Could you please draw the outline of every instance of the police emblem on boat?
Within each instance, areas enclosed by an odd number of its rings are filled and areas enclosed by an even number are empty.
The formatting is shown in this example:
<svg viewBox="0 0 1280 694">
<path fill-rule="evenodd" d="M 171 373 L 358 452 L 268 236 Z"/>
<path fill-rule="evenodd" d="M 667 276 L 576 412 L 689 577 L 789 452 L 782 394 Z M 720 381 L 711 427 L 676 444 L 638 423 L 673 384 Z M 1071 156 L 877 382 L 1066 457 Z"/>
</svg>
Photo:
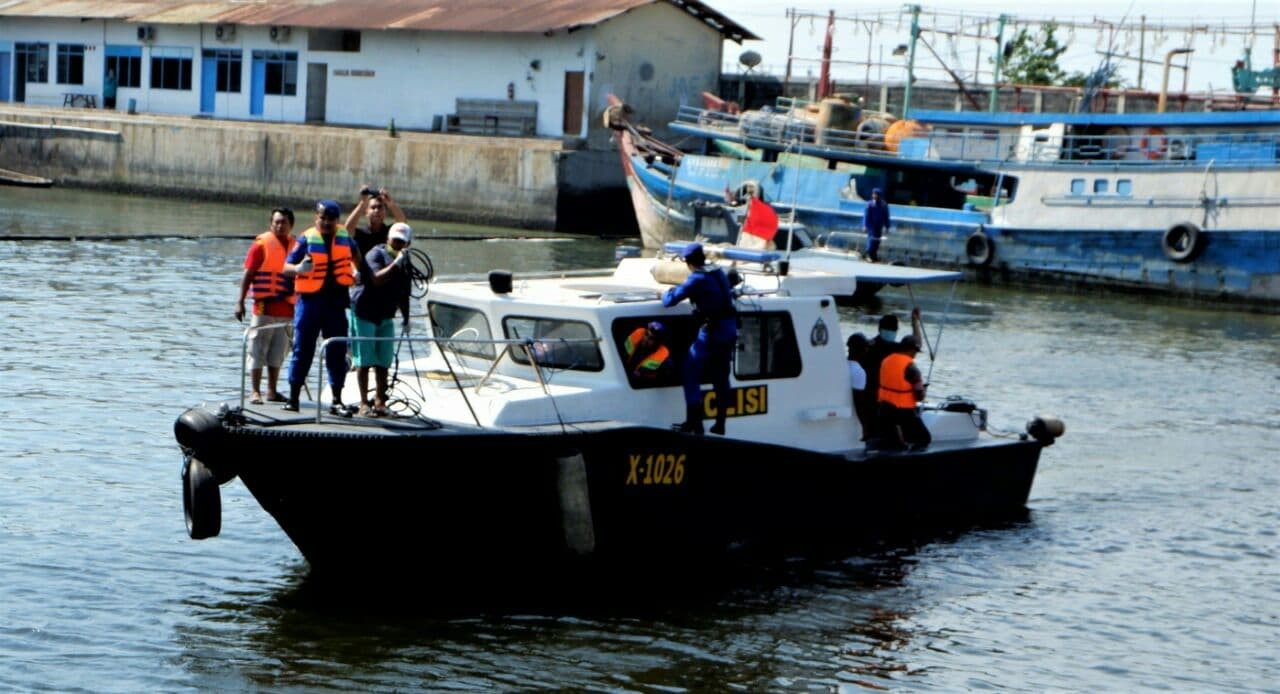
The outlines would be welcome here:
<svg viewBox="0 0 1280 694">
<path fill-rule="evenodd" d="M 810 333 L 811 346 L 823 346 L 827 344 L 829 339 L 829 331 L 823 320 L 820 317 L 815 323 Z"/>
</svg>

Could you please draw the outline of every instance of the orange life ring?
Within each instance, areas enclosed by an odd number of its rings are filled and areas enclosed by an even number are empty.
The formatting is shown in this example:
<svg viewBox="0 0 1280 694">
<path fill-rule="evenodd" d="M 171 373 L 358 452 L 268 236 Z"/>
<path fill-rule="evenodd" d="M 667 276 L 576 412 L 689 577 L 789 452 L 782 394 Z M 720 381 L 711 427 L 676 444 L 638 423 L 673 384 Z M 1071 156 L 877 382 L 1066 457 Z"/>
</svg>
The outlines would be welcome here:
<svg viewBox="0 0 1280 694">
<path fill-rule="evenodd" d="M 1163 159 L 1166 153 L 1168 140 L 1163 130 L 1158 127 L 1150 127 L 1144 131 L 1139 141 L 1138 146 L 1141 153 L 1148 159 L 1152 160 Z"/>
</svg>

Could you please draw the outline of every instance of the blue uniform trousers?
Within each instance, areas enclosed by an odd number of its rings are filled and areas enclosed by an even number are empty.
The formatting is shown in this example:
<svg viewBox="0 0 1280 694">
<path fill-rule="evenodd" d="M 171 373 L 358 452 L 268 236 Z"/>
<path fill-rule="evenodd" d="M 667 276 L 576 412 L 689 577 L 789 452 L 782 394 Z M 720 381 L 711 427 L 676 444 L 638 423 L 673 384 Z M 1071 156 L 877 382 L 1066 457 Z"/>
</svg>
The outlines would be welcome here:
<svg viewBox="0 0 1280 694">
<path fill-rule="evenodd" d="M 345 305 L 318 294 L 301 296 L 295 313 L 293 351 L 289 369 L 288 381 L 292 385 L 300 385 L 305 382 L 313 360 L 318 336 L 329 337 L 346 337 L 348 324 Z M 330 386 L 340 388 L 345 381 L 347 370 L 347 342 L 335 342 L 326 347 L 325 362 Z"/>
<path fill-rule="evenodd" d="M 713 339 L 705 329 L 700 331 L 697 337 L 690 346 L 684 368 L 684 382 L 683 387 L 686 404 L 701 406 L 702 400 L 701 384 L 704 374 L 710 378 L 717 394 L 716 399 L 718 406 L 729 401 L 729 378 L 732 353 L 736 340 L 723 341 Z"/>
<path fill-rule="evenodd" d="M 882 232 L 877 230 L 867 230 L 866 251 L 865 256 L 874 261 L 878 261 L 878 251 L 882 238 Z"/>
</svg>

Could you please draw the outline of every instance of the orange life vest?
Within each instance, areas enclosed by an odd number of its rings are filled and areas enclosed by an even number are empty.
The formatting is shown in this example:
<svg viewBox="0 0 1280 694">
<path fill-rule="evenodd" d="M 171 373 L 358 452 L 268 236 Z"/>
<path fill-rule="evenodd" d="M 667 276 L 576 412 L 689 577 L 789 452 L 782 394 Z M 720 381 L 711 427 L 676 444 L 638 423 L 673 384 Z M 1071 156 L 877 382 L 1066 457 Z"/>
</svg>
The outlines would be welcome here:
<svg viewBox="0 0 1280 694">
<path fill-rule="evenodd" d="M 294 239 L 290 234 L 286 242 L 281 243 L 273 232 L 267 231 L 256 236 L 255 243 L 262 245 L 264 252 L 264 260 L 252 278 L 249 295 L 254 301 L 275 300 L 283 300 L 293 303 L 297 302 L 294 292 L 294 279 L 285 275 L 283 269 L 286 257 Z"/>
<path fill-rule="evenodd" d="M 307 252 L 310 256 L 314 265 L 310 272 L 300 274 L 295 277 L 295 289 L 300 294 L 310 294 L 321 291 L 331 261 L 333 275 L 339 285 L 348 287 L 354 285 L 354 269 L 352 249 L 353 243 L 344 228 L 339 227 L 335 233 L 331 246 L 333 256 L 330 260 L 329 250 L 321 233 L 313 227 L 303 232 L 302 239 L 307 243 Z"/>
<path fill-rule="evenodd" d="M 885 357 L 881 364 L 879 381 L 878 402 L 884 402 L 902 409 L 914 409 L 917 403 L 913 386 L 906 378 L 906 371 L 913 361 L 912 357 L 906 354 L 896 353 Z"/>
<path fill-rule="evenodd" d="M 666 345 L 661 345 L 642 357 L 636 365 L 635 369 L 642 372 L 656 373 L 671 355 Z M 642 326 L 632 332 L 624 342 L 624 348 L 628 356 L 628 362 L 632 360 L 646 332 L 646 328 Z"/>
</svg>

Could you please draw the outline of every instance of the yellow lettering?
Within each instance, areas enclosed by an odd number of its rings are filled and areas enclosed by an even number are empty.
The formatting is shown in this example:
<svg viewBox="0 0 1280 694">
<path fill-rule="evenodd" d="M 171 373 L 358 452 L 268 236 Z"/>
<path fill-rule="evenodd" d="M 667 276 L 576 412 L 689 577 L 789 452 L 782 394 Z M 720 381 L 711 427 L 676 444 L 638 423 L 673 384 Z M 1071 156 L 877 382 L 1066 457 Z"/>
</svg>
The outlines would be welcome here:
<svg viewBox="0 0 1280 694">
<path fill-rule="evenodd" d="M 728 414 L 732 416 L 740 415 L 744 413 L 744 391 L 751 390 L 749 389 L 737 388 L 735 393 L 736 397 L 736 403 L 734 408 Z"/>
<path fill-rule="evenodd" d="M 681 484 L 684 477 L 686 454 L 682 454 L 675 460 L 674 471 L 674 483 L 678 485 Z"/>
<path fill-rule="evenodd" d="M 672 454 L 667 454 L 665 457 L 666 461 L 665 470 L 662 482 L 664 485 L 668 485 L 672 484 L 672 479 L 676 461 L 676 457 Z"/>
<path fill-rule="evenodd" d="M 638 467 L 641 457 L 639 454 L 629 456 L 629 462 L 630 468 L 628 476 L 626 478 L 625 485 L 638 485 L 638 474 L 637 476 Z"/>
<path fill-rule="evenodd" d="M 714 390 L 704 393 L 703 402 L 704 416 L 709 418 L 711 417 L 715 417 L 717 413 L 716 395 Z"/>
<path fill-rule="evenodd" d="M 746 404 L 744 412 L 747 414 L 756 414 L 759 410 L 759 402 L 757 389 L 754 387 L 746 390 L 745 396 Z"/>
<path fill-rule="evenodd" d="M 653 455 L 649 455 L 645 461 L 643 484 L 648 485 L 652 484 Z"/>
</svg>

